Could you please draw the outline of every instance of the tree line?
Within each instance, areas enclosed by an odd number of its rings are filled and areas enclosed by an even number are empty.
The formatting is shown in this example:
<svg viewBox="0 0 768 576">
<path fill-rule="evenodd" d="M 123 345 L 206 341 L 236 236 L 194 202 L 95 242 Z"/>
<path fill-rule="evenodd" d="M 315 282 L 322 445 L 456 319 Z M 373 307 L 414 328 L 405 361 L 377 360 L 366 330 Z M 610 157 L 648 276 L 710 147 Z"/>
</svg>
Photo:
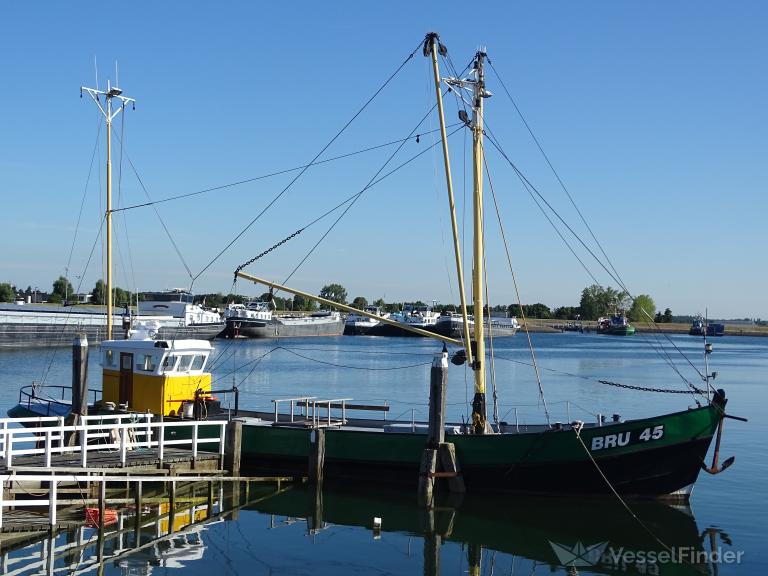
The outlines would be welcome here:
<svg viewBox="0 0 768 576">
<path fill-rule="evenodd" d="M 657 310 L 651 295 L 641 294 L 632 299 L 627 292 L 594 284 L 583 289 L 578 306 L 561 306 L 553 309 L 542 303 L 526 304 L 521 307 L 517 304 L 486 306 L 485 312 L 501 313 L 512 316 L 520 316 L 524 313 L 529 318 L 561 320 L 593 320 L 616 313 L 625 313 L 630 320 L 635 322 L 653 320 L 658 323 L 672 322 L 675 318 L 668 307 L 662 312 Z M 278 310 L 313 311 L 319 307 L 315 301 L 300 296 L 282 297 L 265 292 L 260 299 L 273 301 Z M 382 297 L 371 301 L 362 296 L 357 296 L 351 300 L 351 307 L 362 309 L 370 304 L 390 313 L 401 310 L 404 304 L 425 305 L 423 301 L 407 302 L 385 302 Z M 210 307 L 224 308 L 228 303 L 243 303 L 248 297 L 236 294 L 209 293 L 197 295 L 196 301 Z M 60 276 L 53 284 L 51 293 L 47 295 L 47 302 L 60 303 L 74 299 L 75 290 L 67 278 Z M 337 303 L 348 304 L 348 291 L 339 283 L 329 283 L 320 290 L 319 296 Z M 23 294 L 29 295 L 32 291 L 31 286 L 22 292 L 9 283 L 0 283 L 0 302 L 11 302 Z M 104 280 L 98 279 L 90 293 L 90 304 L 102 304 L 106 302 L 106 290 Z M 136 302 L 136 295 L 130 291 L 117 287 L 114 290 L 114 303 L 118 306 L 129 305 Z M 459 306 L 454 304 L 435 305 L 436 312 L 459 311 Z M 473 306 L 469 304 L 468 313 L 474 314 Z"/>
</svg>

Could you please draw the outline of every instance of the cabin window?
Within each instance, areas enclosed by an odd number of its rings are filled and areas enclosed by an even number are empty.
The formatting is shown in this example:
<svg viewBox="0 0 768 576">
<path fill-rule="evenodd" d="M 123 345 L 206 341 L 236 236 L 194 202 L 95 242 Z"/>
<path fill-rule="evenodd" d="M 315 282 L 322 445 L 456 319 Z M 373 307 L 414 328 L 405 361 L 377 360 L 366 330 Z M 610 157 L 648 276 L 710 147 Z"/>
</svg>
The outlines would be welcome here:
<svg viewBox="0 0 768 576">
<path fill-rule="evenodd" d="M 191 371 L 197 371 L 202 370 L 206 359 L 206 355 L 195 355 L 191 365 Z"/>
<path fill-rule="evenodd" d="M 185 372 L 189 371 L 191 363 L 194 357 L 190 355 L 185 355 L 180 357 L 180 361 L 176 371 Z"/>
<path fill-rule="evenodd" d="M 152 372 L 155 370 L 155 364 L 153 356 L 150 354 L 146 354 L 148 355 L 144 355 L 142 361 L 139 363 L 138 368 L 143 371 Z"/>
<path fill-rule="evenodd" d="M 166 372 L 170 372 L 174 371 L 176 363 L 177 363 L 178 357 L 174 355 L 170 355 L 166 357 L 163 365 Z"/>
<path fill-rule="evenodd" d="M 107 349 L 106 351 L 105 349 L 104 360 L 104 366 L 109 367 L 109 366 L 113 366 L 115 365 L 114 356 L 114 351 L 111 349 Z"/>
</svg>

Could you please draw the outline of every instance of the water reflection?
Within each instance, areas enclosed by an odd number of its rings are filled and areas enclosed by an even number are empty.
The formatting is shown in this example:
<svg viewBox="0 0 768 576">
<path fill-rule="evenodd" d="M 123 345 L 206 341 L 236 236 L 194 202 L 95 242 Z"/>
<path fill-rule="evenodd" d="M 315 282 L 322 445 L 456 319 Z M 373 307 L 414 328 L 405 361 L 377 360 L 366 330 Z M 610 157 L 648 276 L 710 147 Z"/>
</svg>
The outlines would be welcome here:
<svg viewBox="0 0 768 576">
<path fill-rule="evenodd" d="M 509 555 L 521 567 L 525 564 L 528 571 L 612 574 L 717 574 L 718 564 L 711 562 L 710 550 L 729 551 L 733 543 L 716 527 L 700 531 L 689 507 L 671 506 L 654 501 L 634 502 L 630 505 L 642 524 L 635 519 L 616 501 L 608 499 L 562 500 L 558 499 L 485 497 L 476 495 L 443 499 L 431 510 L 418 508 L 415 498 L 401 493 L 317 490 L 304 486 L 296 486 L 291 490 L 265 498 L 247 508 L 273 517 L 306 520 L 307 532 L 311 535 L 334 526 L 347 526 L 370 530 L 372 539 L 381 537 L 381 532 L 406 534 L 421 538 L 423 546 L 423 573 L 429 576 L 448 572 L 441 568 L 441 550 L 447 546 L 460 546 L 466 558 L 466 565 L 470 574 L 493 574 L 497 553 Z"/>
<path fill-rule="evenodd" d="M 56 534 L 4 534 L 1 543 L 3 575 L 40 574 L 112 574 L 145 576 L 181 567 L 188 575 L 208 575 L 223 562 L 233 574 L 247 568 L 249 573 L 286 573 L 339 574 L 368 572 L 489 575 L 513 573 L 696 575 L 721 573 L 724 552 L 735 554 L 730 536 L 718 528 L 699 529 L 690 508 L 649 501 L 630 504 L 642 524 L 612 498 L 573 500 L 466 495 L 462 497 L 443 496 L 429 509 L 417 505 L 416 495 L 350 488 L 323 490 L 305 484 L 253 483 L 249 484 L 195 485 L 176 493 L 173 512 L 167 493 L 147 496 L 139 507 L 127 506 L 118 511 L 117 522 L 103 528 L 83 526 Z M 407 555 L 392 554 L 407 541 Z M 366 549 L 366 541 L 382 544 Z M 712 551 L 721 556 L 713 563 Z"/>
</svg>

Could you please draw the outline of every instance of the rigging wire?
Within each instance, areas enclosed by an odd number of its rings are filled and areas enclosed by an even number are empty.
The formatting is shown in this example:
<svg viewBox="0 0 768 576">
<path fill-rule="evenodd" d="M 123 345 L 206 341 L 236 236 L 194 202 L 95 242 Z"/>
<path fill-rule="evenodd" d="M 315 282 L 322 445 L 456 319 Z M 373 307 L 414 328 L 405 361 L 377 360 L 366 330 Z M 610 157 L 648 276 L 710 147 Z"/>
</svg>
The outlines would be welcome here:
<svg viewBox="0 0 768 576">
<path fill-rule="evenodd" d="M 555 216 L 568 230 L 578 242 L 594 259 L 605 272 L 622 287 L 623 285 L 606 266 L 573 229 L 544 197 L 507 155 L 498 143 L 489 128 L 486 129 L 490 135 L 488 139 L 491 143 L 509 164 L 518 176 L 535 194 L 549 209 Z M 658 330 L 672 346 L 699 375 L 702 378 L 704 378 L 700 371 L 670 337 L 659 329 L 655 322 L 654 323 Z M 682 377 L 686 384 L 690 386 L 690 384 L 675 367 L 675 371 Z M 628 290 L 624 290 L 633 301 L 635 299 Z M 593 279 L 595 277 L 590 274 Z"/>
<path fill-rule="evenodd" d="M 540 374 L 532 341 L 522 303 L 519 289 L 510 254 L 509 247 L 503 225 L 498 204 L 485 153 L 483 153 L 484 167 L 487 175 L 497 217 L 508 264 L 511 275 L 521 317 L 523 321 L 522 324 L 526 334 L 539 392 L 548 425 L 551 423 Z"/>
<path fill-rule="evenodd" d="M 68 273 L 71 263 L 75 245 L 76 243 L 85 203 L 88 187 L 91 177 L 99 143 L 101 126 L 103 116 L 100 115 L 97 127 L 97 134 L 92 153 L 87 177 L 82 196 L 74 233 L 65 269 L 67 272 L 67 281 L 68 279 Z"/>
<path fill-rule="evenodd" d="M 122 207 L 112 211 L 115 212 L 126 211 L 178 200 L 238 186 L 282 175 L 313 166 L 317 166 L 351 157 L 383 148 L 408 140 L 410 138 L 401 138 L 329 158 L 313 162 L 315 163 L 298 166 L 269 173 L 234 182 L 216 186 L 188 193 L 181 194 L 153 201 Z M 451 128 L 460 124 L 458 122 L 447 126 Z M 426 132 L 419 135 L 424 136 L 431 132 Z"/>
<path fill-rule="evenodd" d="M 423 41 L 420 41 L 418 45 L 352 117 L 325 145 L 306 166 L 302 168 L 298 173 L 265 207 L 207 264 L 203 267 L 197 275 L 193 277 L 193 281 L 200 276 L 212 265 L 259 220 L 263 214 L 273 206 L 277 201 L 281 197 L 292 187 L 315 162 L 367 108 L 371 103 L 406 65 L 423 45 Z"/>
<path fill-rule="evenodd" d="M 155 206 L 151 204 L 149 204 L 152 208 L 173 248 L 186 271 L 188 275 L 194 283 L 194 278 L 192 272 L 168 227 L 164 220 Z M 125 151 L 125 156 L 138 182 L 146 197 L 150 199 L 152 198 L 129 154 Z M 122 146 L 122 133 L 118 136 Z"/>
<path fill-rule="evenodd" d="M 608 264 L 620 281 L 621 277 L 581 211 L 578 207 L 571 194 L 544 150 L 539 140 L 535 135 L 529 124 L 518 106 L 500 75 L 493 65 L 491 59 L 487 58 L 488 62 L 509 99 L 527 130 L 559 184 L 567 196 L 575 210 Z M 625 291 L 629 292 L 622 280 L 620 285 Z"/>
</svg>

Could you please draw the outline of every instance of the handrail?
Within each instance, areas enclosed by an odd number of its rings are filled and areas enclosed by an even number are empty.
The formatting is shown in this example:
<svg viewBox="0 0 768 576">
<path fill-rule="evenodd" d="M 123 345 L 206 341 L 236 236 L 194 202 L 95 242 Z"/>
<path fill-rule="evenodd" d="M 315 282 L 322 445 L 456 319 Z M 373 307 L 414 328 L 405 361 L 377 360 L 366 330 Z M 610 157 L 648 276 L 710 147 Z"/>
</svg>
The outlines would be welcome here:
<svg viewBox="0 0 768 576">
<path fill-rule="evenodd" d="M 84 424 L 73 426 L 49 426 L 41 428 L 0 428 L 0 443 L 3 447 L 2 454 L 6 468 L 12 468 L 14 456 L 44 454 L 44 467 L 51 468 L 53 454 L 81 453 L 81 467 L 87 467 L 88 452 L 108 449 L 120 451 L 120 464 L 125 465 L 127 458 L 127 451 L 133 447 L 142 448 L 157 448 L 159 459 L 163 463 L 165 447 L 191 444 L 193 461 L 197 459 L 199 444 L 218 443 L 218 453 L 221 458 L 224 454 L 227 421 L 187 421 L 157 422 L 144 421 L 108 423 L 101 422 L 93 425 Z M 190 439 L 166 439 L 166 428 L 188 428 L 193 427 Z M 209 438 L 199 438 L 199 426 L 216 426 L 220 429 L 217 436 Z M 64 441 L 74 433 L 78 433 L 80 442 L 70 446 Z M 95 440 L 101 443 L 96 444 L 88 443 Z M 33 448 L 25 447 L 32 444 Z"/>
<path fill-rule="evenodd" d="M 6 482 L 19 481 L 19 476 L 12 474 L 1 474 L 0 479 L 0 529 L 3 524 L 3 512 L 6 507 L 38 507 L 47 506 L 49 510 L 49 524 L 54 527 L 57 523 L 57 507 L 60 503 L 58 497 L 58 483 L 61 481 L 83 483 L 95 483 L 104 486 L 108 483 L 121 482 L 119 483 L 134 482 L 140 484 L 146 482 L 160 483 L 193 482 L 211 482 L 211 476 L 190 476 L 179 477 L 157 476 L 124 476 L 104 474 L 99 476 L 87 474 L 68 474 L 64 476 L 58 476 L 50 474 L 32 474 L 23 476 L 24 481 L 47 483 L 49 487 L 49 494 L 47 499 L 34 498 L 5 500 L 3 494 Z M 247 481 L 249 477 L 232 477 L 223 476 L 215 478 L 217 482 L 238 482 Z M 103 498 L 104 491 L 102 488 L 101 493 Z M 221 495 L 219 500 L 221 504 Z"/>
</svg>

